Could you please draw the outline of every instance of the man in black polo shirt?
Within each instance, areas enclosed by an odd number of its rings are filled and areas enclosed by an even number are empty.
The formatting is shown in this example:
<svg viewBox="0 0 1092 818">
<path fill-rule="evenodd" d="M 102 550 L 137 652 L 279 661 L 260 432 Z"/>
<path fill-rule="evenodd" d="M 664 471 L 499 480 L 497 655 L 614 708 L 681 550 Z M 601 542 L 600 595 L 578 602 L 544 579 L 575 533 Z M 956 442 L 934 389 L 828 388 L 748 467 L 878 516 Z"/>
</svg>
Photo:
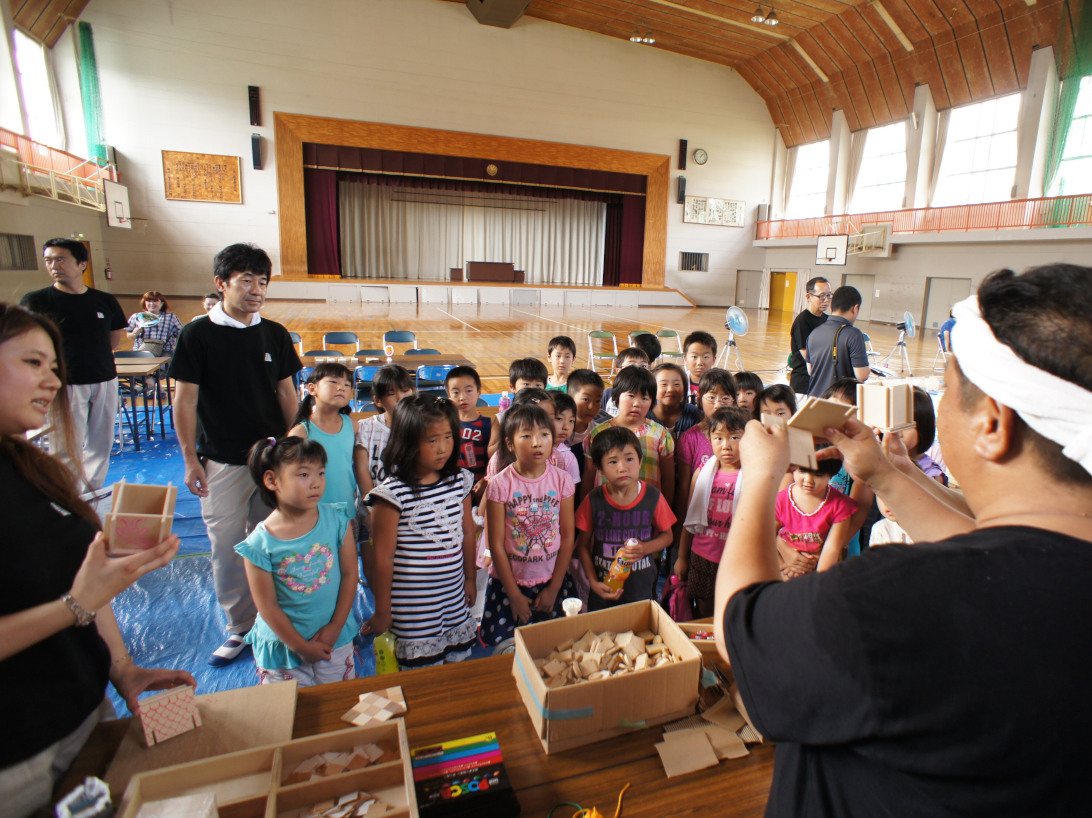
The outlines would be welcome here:
<svg viewBox="0 0 1092 818">
<path fill-rule="evenodd" d="M 22 306 L 49 317 L 58 325 L 63 339 L 63 351 L 68 383 L 67 392 L 73 415 L 75 440 L 83 440 L 82 461 L 82 477 L 88 489 L 101 489 L 105 483 L 119 402 L 117 376 L 113 352 L 121 342 L 127 322 L 119 303 L 113 295 L 87 286 L 82 279 L 88 263 L 87 247 L 81 242 L 73 239 L 54 238 L 43 244 L 43 255 L 53 286 L 26 294 L 21 301 Z M 59 450 L 58 455 L 80 476 L 75 465 L 78 458 Z"/>
<path fill-rule="evenodd" d="M 214 260 L 214 282 L 223 300 L 209 311 L 208 320 L 192 321 L 181 332 L 169 374 L 176 382 L 176 428 L 185 464 L 185 485 L 201 499 L 202 515 L 210 538 L 215 593 L 227 619 L 228 640 L 208 659 L 213 667 L 225 666 L 238 657 L 244 646 L 242 638 L 252 626 L 256 611 L 247 583 L 243 561 L 233 549 L 272 510 L 263 503 L 246 466 L 248 451 L 259 438 L 284 436 L 298 409 L 293 377 L 302 366 L 286 328 L 259 316 L 271 274 L 271 261 L 265 252 L 249 244 L 234 244 L 222 250 Z"/>
<path fill-rule="evenodd" d="M 834 381 L 844 377 L 854 377 L 859 381 L 865 381 L 870 373 L 866 342 L 862 333 L 853 326 L 859 313 L 862 302 L 860 292 L 852 286 L 844 286 L 837 289 L 832 296 L 830 317 L 807 337 L 807 349 L 810 374 L 809 395 L 820 396 Z"/>
<path fill-rule="evenodd" d="M 827 320 L 826 310 L 831 306 L 832 289 L 828 280 L 823 277 L 814 277 L 806 283 L 806 308 L 795 318 L 790 333 L 791 356 L 788 363 L 791 368 L 790 385 L 796 394 L 807 394 L 810 383 L 806 343 L 810 334 Z"/>
<path fill-rule="evenodd" d="M 852 818 L 942 816 L 1092 816 L 1092 789 L 1087 785 L 1088 737 L 1092 724 L 1088 695 L 1092 664 L 1086 647 L 1092 639 L 1089 592 L 1092 581 L 1092 518 L 1092 269 L 1059 263 L 1016 274 L 1008 269 L 989 275 L 974 296 L 955 306 L 956 323 L 937 422 L 947 464 L 963 489 L 959 496 L 928 477 L 908 457 L 896 434 L 885 435 L 883 451 L 871 430 L 855 419 L 828 433 L 850 472 L 884 498 L 915 543 L 874 548 L 826 571 L 782 582 L 775 547 L 775 500 L 790 457 L 784 430 L 750 422 L 739 447 L 745 483 L 720 562 L 716 591 L 718 649 L 731 663 L 744 705 L 759 731 L 778 745 L 766 816 Z"/>
</svg>

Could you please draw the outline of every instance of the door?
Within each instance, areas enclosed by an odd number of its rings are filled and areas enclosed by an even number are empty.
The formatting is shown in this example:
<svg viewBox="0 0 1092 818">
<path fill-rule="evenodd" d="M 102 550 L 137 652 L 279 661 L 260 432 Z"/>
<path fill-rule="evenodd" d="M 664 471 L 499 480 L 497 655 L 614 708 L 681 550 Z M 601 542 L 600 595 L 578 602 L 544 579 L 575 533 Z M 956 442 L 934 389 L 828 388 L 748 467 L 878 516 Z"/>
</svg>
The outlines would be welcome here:
<svg viewBox="0 0 1092 818">
<path fill-rule="evenodd" d="M 957 302 L 969 296 L 971 289 L 971 279 L 955 278 L 927 278 L 926 289 L 926 300 L 922 322 L 923 326 L 929 329 L 938 330 L 943 322 L 947 319 L 952 306 Z"/>
<path fill-rule="evenodd" d="M 796 284 L 796 272 L 782 271 L 771 273 L 770 290 L 770 311 L 788 311 L 793 308 Z"/>
<path fill-rule="evenodd" d="M 758 308 L 761 285 L 762 272 L 758 270 L 737 270 L 735 297 L 734 304 L 741 307 L 752 308 Z"/>
<path fill-rule="evenodd" d="M 867 275 L 848 274 L 844 276 L 843 285 L 855 287 L 860 293 L 862 298 L 862 302 L 859 314 L 857 320 L 865 322 L 870 320 L 872 303 L 874 292 L 875 276 Z"/>
</svg>

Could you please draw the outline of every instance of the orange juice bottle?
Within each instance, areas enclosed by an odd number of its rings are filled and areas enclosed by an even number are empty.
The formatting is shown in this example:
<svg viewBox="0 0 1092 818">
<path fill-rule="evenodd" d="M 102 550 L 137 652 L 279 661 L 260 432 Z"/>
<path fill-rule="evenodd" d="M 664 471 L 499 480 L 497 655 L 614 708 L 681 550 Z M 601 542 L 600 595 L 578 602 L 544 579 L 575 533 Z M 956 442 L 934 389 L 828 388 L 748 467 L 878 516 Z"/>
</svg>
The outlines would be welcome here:
<svg viewBox="0 0 1092 818">
<path fill-rule="evenodd" d="M 614 561 L 605 580 L 605 584 L 613 590 L 616 591 L 622 588 L 632 569 L 631 563 L 623 557 L 620 550 L 616 556 Z M 635 545 L 639 542 L 636 538 L 630 538 L 626 542 L 624 547 Z"/>
</svg>

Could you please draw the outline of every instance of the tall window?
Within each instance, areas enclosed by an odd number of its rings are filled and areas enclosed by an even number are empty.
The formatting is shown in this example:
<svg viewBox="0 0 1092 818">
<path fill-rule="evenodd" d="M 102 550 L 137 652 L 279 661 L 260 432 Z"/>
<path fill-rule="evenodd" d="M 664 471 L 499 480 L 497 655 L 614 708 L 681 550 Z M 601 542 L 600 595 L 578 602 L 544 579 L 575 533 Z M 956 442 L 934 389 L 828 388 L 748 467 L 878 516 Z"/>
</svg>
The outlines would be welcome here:
<svg viewBox="0 0 1092 818">
<path fill-rule="evenodd" d="M 1072 195 L 1092 192 L 1092 76 L 1086 76 L 1080 79 L 1080 87 L 1058 171 L 1048 194 L 1052 196 Z"/>
<path fill-rule="evenodd" d="M 814 217 L 824 215 L 829 165 L 829 139 L 821 142 L 800 146 L 797 150 L 797 157 L 790 190 L 790 196 L 786 208 L 786 218 L 793 219 Z"/>
<path fill-rule="evenodd" d="M 1017 93 L 952 110 L 939 178 L 931 206 L 957 205 L 1009 200 L 1014 182 L 1017 153 L 1017 123 L 1021 97 Z"/>
<path fill-rule="evenodd" d="M 906 126 L 903 121 L 886 126 L 871 129 L 867 132 L 863 156 L 849 209 L 849 213 L 863 213 L 896 210 L 902 207 L 906 173 Z"/>
<path fill-rule="evenodd" d="M 15 55 L 22 95 L 27 114 L 30 139 L 55 147 L 63 147 L 51 85 L 46 63 L 47 56 L 42 46 L 16 29 L 15 34 Z"/>
</svg>

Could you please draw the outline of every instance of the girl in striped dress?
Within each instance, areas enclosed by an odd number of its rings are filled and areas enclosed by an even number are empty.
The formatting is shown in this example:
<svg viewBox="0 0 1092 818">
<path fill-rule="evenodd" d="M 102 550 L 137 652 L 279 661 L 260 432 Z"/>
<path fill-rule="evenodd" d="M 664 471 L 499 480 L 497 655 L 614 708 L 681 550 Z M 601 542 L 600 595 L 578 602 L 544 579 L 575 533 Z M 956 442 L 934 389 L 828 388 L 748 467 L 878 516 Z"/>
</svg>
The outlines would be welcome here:
<svg viewBox="0 0 1092 818">
<path fill-rule="evenodd" d="M 391 629 L 397 639 L 396 655 L 401 667 L 407 669 L 468 659 L 475 640 L 475 624 L 469 611 L 475 597 L 474 526 L 469 507 L 473 476 L 458 467 L 459 421 L 454 404 L 446 398 L 426 395 L 402 399 L 394 410 L 389 443 L 382 458 L 388 476 L 370 493 L 372 533 L 376 560 L 374 585 L 375 612 L 361 631 L 375 635 Z"/>
</svg>

